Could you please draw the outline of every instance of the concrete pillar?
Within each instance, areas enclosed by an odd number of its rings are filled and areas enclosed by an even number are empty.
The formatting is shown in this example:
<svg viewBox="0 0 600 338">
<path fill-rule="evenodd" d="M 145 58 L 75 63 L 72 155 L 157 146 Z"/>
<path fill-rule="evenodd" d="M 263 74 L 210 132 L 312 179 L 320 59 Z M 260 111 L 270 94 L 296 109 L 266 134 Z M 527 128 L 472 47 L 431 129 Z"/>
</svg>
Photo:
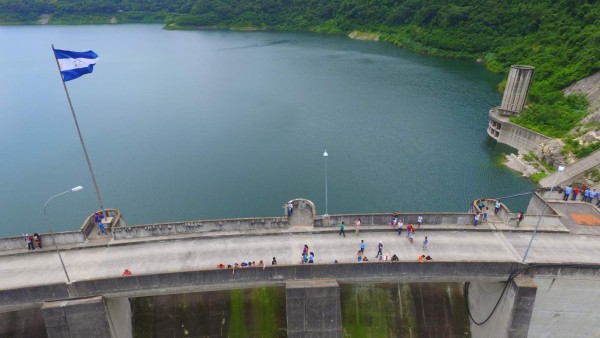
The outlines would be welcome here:
<svg viewBox="0 0 600 338">
<path fill-rule="evenodd" d="M 340 295 L 340 291 L 338 283 L 334 280 L 312 280 L 308 281 L 287 282 L 286 287 L 287 334 L 291 338 L 315 337 L 328 338 L 342 338 L 342 329 Z"/>
<path fill-rule="evenodd" d="M 524 338 L 528 336 L 529 327 L 533 311 L 537 289 L 535 282 L 530 277 L 518 277 L 511 281 L 503 297 L 491 318 L 484 325 L 477 325 L 471 320 L 471 333 L 473 338 L 482 337 L 491 337 Z M 479 322 L 485 320 L 496 304 L 501 294 L 504 287 L 504 283 L 485 282 L 471 282 L 469 290 L 469 308 L 474 319 Z"/>
<path fill-rule="evenodd" d="M 105 300 L 100 296 L 90 298 L 49 302 L 44 303 L 41 309 L 47 332 L 49 338 L 124 338 L 132 338 L 131 310 L 128 298 Z"/>
<path fill-rule="evenodd" d="M 527 95 L 532 81 L 535 68 L 530 66 L 512 66 L 509 73 L 500 109 L 505 112 L 511 114 L 519 114 L 525 104 Z"/>
</svg>

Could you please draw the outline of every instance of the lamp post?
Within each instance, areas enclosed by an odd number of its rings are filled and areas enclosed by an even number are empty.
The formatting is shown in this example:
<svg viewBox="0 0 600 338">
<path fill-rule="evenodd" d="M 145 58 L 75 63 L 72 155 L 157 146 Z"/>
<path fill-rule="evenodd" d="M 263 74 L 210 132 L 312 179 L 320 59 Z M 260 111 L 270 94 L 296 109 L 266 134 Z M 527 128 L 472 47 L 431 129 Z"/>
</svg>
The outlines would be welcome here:
<svg viewBox="0 0 600 338">
<path fill-rule="evenodd" d="M 328 154 L 326 150 L 326 148 L 323 154 L 323 155 L 325 162 L 325 204 L 326 210 L 325 214 L 327 217 L 328 213 L 328 196 L 327 177 L 327 160 Z"/>
<path fill-rule="evenodd" d="M 47 217 L 46 208 L 49 202 L 53 199 L 64 194 L 71 192 L 77 192 L 82 190 L 83 188 L 82 186 L 78 186 L 71 189 L 55 195 L 49 198 L 45 203 L 43 207 L 43 212 L 45 221 L 47 224 L 57 252 L 59 258 L 63 269 L 65 274 L 67 278 L 68 283 L 70 284 L 71 282 L 70 278 L 68 274 L 64 263 L 61 255 L 56 241 L 54 235 L 53 231 L 51 227 L 51 224 Z"/>
<path fill-rule="evenodd" d="M 536 234 L 542 218 L 546 211 L 548 206 L 548 202 L 546 200 L 546 202 L 535 227 L 529 243 L 528 245 L 522 261 L 523 265 L 525 262 L 529 251 L 533 241 Z M 560 166 L 559 165 L 557 174 L 554 180 L 549 193 L 551 196 L 554 186 L 555 186 L 559 176 L 561 172 L 564 172 L 565 168 L 566 167 Z"/>
</svg>

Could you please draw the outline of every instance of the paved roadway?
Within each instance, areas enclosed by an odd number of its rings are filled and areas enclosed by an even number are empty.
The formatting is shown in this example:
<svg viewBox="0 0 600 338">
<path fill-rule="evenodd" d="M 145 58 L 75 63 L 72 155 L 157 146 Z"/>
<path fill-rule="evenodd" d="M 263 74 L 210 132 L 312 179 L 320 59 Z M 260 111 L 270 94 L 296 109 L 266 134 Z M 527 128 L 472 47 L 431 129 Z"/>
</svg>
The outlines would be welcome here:
<svg viewBox="0 0 600 338">
<path fill-rule="evenodd" d="M 307 232 L 260 235 L 241 234 L 237 236 L 215 237 L 210 236 L 139 242 L 118 241 L 120 245 L 92 247 L 61 251 L 68 271 L 72 280 L 81 280 L 117 276 L 127 267 L 135 274 L 145 274 L 174 271 L 212 269 L 219 263 L 228 264 L 251 260 L 258 261 L 262 259 L 268 266 L 275 255 L 280 264 L 295 264 L 299 262 L 302 246 L 307 243 L 316 256 L 316 263 L 331 263 L 336 259 L 341 262 L 353 262 L 359 247 L 360 239 L 364 239 L 367 245 L 365 254 L 369 259 L 374 260 L 378 241 L 383 241 L 385 254 L 397 254 L 401 261 L 415 261 L 418 255 L 426 253 L 438 261 L 509 261 L 520 262 L 531 237 L 531 232 L 504 232 L 459 230 L 451 231 L 419 230 L 415 237 L 415 242 L 411 245 L 403 235 L 399 237 L 392 231 L 364 231 L 358 238 L 348 231 L 347 238 L 340 238 L 336 232 L 312 233 Z M 4 289 L 67 281 L 55 251 L 34 252 L 0 256 L 0 289 Z M 559 233 L 538 233 L 529 255 L 528 262 L 553 263 L 600 263 L 600 236 Z M 427 251 L 422 250 L 421 245 L 425 235 L 429 236 L 430 243 Z"/>
</svg>

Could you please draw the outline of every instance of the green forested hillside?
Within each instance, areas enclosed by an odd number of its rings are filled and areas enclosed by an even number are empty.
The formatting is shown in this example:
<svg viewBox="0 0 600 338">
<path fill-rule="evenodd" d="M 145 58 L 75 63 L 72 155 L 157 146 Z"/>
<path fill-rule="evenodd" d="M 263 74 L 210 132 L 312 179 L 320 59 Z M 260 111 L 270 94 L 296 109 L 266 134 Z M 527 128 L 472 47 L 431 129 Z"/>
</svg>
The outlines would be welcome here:
<svg viewBox="0 0 600 338">
<path fill-rule="evenodd" d="M 346 33 L 354 29 L 378 33 L 384 41 L 425 53 L 468 59 L 483 59 L 492 71 L 506 72 L 511 64 L 525 64 L 537 67 L 529 100 L 533 103 L 515 122 L 551 136 L 562 136 L 578 122 L 585 113 L 586 101 L 579 97 L 564 97 L 561 89 L 573 82 L 600 70 L 600 2 L 592 0 L 351 0 L 127 0 L 0 0 L 0 23 L 34 23 L 41 14 L 51 14 L 50 23 L 87 23 L 108 22 L 109 17 L 115 17 L 121 22 L 164 22 L 169 29 L 188 29 L 202 27 L 227 28 L 255 27 L 263 29 L 292 30 L 306 30 L 328 33 Z"/>
</svg>

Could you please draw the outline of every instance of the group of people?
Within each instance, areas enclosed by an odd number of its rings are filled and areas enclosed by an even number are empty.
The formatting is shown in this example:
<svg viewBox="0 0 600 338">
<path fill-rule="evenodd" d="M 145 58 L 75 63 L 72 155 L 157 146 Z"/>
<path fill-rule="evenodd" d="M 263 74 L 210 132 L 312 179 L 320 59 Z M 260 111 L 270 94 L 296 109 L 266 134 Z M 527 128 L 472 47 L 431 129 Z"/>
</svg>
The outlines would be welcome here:
<svg viewBox="0 0 600 338">
<path fill-rule="evenodd" d="M 581 201 L 591 203 L 593 203 L 594 198 L 597 198 L 596 205 L 600 207 L 600 193 L 595 191 L 597 189 L 590 189 L 584 186 L 580 187 L 579 186 L 572 188 L 569 184 L 564 189 L 563 201 L 569 201 L 567 200 L 576 201 L 578 194 L 582 194 Z"/>
<path fill-rule="evenodd" d="M 315 256 L 313 252 L 309 252 L 309 248 L 307 244 L 306 243 L 303 247 L 303 250 L 301 255 L 301 259 L 300 263 L 303 264 L 310 264 L 314 263 L 315 259 Z"/>
<path fill-rule="evenodd" d="M 473 216 L 473 222 L 474 226 L 476 226 L 482 221 L 488 222 L 488 213 L 489 209 L 485 204 L 485 199 L 479 199 L 478 204 L 479 210 L 481 211 L 476 211 Z M 497 214 L 500 208 L 500 203 L 501 202 L 497 201 L 495 206 L 495 210 L 494 213 Z"/>
<path fill-rule="evenodd" d="M 375 258 L 380 260 L 378 261 L 389 261 L 387 260 L 395 261 L 399 261 L 398 256 L 394 254 L 390 259 L 389 254 L 383 254 L 383 242 L 379 241 L 377 248 L 377 253 Z M 360 243 L 360 248 L 356 255 L 356 262 L 366 262 L 370 260 L 364 255 L 366 245 L 363 239 Z M 428 236 L 425 236 L 423 243 L 422 250 L 428 250 L 428 246 L 429 242 Z M 414 228 L 408 231 L 407 227 L 407 231 L 414 234 Z M 412 228 L 412 223 L 408 225 Z"/>
<path fill-rule="evenodd" d="M 258 263 L 255 261 L 244 261 L 240 263 L 236 262 L 234 264 L 230 264 L 226 265 L 222 263 L 217 264 L 217 268 L 220 269 L 228 268 L 229 269 L 233 269 L 233 273 L 235 273 L 235 269 L 244 268 L 249 268 L 254 267 L 261 268 L 264 270 L 266 267 L 262 259 Z M 274 257 L 273 256 L 271 265 L 273 265 L 273 266 L 278 264 L 276 257 Z"/>
<path fill-rule="evenodd" d="M 38 248 L 42 248 L 42 243 L 40 235 L 36 233 L 32 234 L 34 235 L 26 234 L 22 234 L 28 247 L 28 250 L 33 250 L 37 247 Z"/>
</svg>

